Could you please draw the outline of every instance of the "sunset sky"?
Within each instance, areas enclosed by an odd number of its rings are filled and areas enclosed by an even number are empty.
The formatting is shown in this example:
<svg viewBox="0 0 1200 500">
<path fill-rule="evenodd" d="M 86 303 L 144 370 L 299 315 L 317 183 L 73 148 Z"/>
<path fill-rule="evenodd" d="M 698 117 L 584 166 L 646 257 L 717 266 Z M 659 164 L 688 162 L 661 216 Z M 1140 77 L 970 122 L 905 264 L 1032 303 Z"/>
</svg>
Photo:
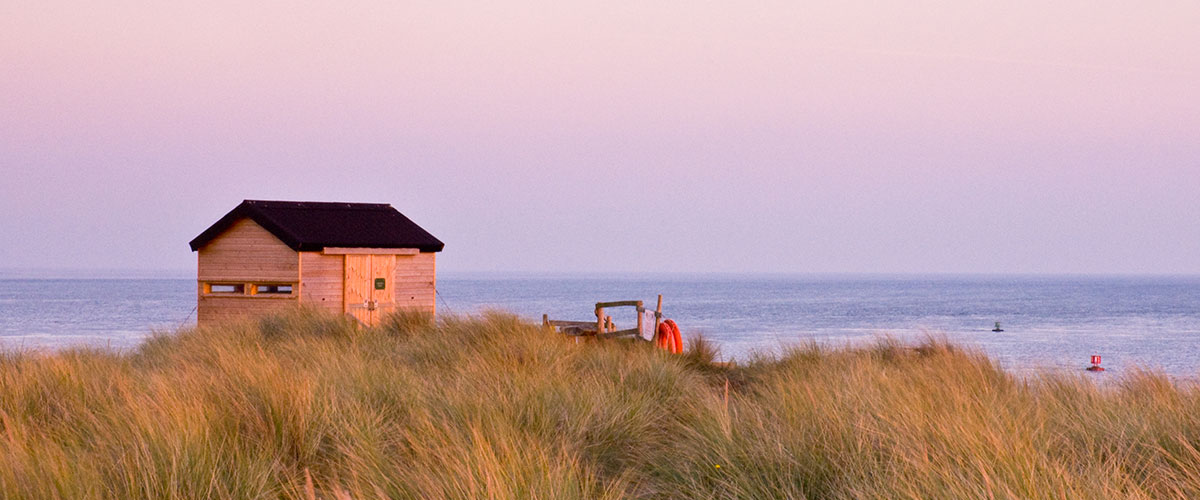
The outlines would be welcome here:
<svg viewBox="0 0 1200 500">
<path fill-rule="evenodd" d="M 563 2 L 339 2 L 300 7 L 291 2 L 68 2 L 0 0 L 0 268 L 192 269 L 196 262 L 186 243 L 243 199 L 388 202 L 447 243 L 439 271 L 599 272 L 1200 273 L 1200 2 Z"/>
</svg>

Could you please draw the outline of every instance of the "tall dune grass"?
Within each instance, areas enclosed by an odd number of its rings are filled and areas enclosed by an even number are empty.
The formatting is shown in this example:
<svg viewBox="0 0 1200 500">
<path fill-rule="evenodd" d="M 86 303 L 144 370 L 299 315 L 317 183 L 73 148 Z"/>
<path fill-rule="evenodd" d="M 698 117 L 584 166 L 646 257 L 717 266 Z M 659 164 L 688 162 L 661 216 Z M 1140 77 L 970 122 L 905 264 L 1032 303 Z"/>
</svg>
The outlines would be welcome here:
<svg viewBox="0 0 1200 500">
<path fill-rule="evenodd" d="M 1060 374 L 1020 380 L 1004 372 L 983 355 L 937 341 L 907 347 L 886 340 L 861 348 L 831 348 L 814 344 L 733 367 L 719 365 L 712 344 L 694 339 L 683 356 L 670 356 L 647 345 L 616 342 L 578 344 L 504 314 L 438 318 L 401 314 L 372 329 L 359 329 L 340 318 L 305 309 L 260 320 L 158 336 L 130 354 L 78 349 L 53 354 L 0 354 L 0 498 L 501 498 L 1200 498 L 1200 392 L 1150 372 L 1131 373 L 1112 386 L 1098 387 L 1082 375 Z"/>
</svg>

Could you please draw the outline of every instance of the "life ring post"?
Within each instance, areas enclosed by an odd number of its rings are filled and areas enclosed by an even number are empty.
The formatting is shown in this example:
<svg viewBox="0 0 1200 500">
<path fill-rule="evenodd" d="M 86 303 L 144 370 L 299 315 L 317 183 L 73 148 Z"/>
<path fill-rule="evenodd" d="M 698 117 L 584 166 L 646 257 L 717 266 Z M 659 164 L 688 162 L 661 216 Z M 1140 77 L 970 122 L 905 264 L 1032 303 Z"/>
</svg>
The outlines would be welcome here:
<svg viewBox="0 0 1200 500">
<path fill-rule="evenodd" d="M 657 297 L 657 304 L 655 310 L 655 316 L 654 320 L 655 322 L 654 327 L 656 332 L 661 321 L 662 315 L 662 307 L 663 297 L 660 293 Z"/>
</svg>

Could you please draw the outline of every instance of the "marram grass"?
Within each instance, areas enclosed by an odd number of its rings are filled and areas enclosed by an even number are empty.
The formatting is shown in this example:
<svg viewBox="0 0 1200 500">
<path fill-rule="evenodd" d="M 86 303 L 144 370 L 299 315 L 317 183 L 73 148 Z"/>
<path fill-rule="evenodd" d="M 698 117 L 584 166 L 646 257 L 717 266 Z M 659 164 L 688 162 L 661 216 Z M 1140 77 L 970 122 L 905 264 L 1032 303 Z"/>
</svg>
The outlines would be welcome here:
<svg viewBox="0 0 1200 500">
<path fill-rule="evenodd" d="M 339 318 L 304 309 L 261 320 L 161 335 L 126 355 L 82 348 L 53 354 L 11 353 L 0 355 L 0 499 L 100 498 L 329 498 L 571 499 L 576 498 L 1200 498 L 1200 391 L 1156 373 L 1133 372 L 1111 386 L 1098 387 L 1081 374 L 1060 374 L 1021 379 L 1005 373 L 983 355 L 934 340 L 911 347 L 884 340 L 867 347 L 832 348 L 815 344 L 731 367 L 716 364 L 711 344 L 693 341 L 687 354 L 673 357 L 646 345 L 615 342 L 577 344 L 505 314 L 459 317 L 395 316 L 377 329 L 358 329 Z"/>
</svg>

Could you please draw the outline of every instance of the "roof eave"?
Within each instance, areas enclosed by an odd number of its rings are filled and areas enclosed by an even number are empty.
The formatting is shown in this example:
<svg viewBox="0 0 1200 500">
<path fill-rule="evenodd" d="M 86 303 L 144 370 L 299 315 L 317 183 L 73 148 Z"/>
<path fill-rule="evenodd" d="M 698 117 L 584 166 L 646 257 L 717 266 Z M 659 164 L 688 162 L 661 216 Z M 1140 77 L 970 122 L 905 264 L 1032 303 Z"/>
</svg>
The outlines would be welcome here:
<svg viewBox="0 0 1200 500">
<path fill-rule="evenodd" d="M 287 246 L 295 251 L 320 251 L 329 245 L 319 245 L 301 242 L 299 238 L 287 231 L 262 211 L 258 209 L 258 204 L 253 200 L 245 200 L 199 235 L 189 242 L 192 252 L 198 251 L 221 235 L 241 219 L 248 218 L 269 232 Z M 379 205 L 393 211 L 408 223 L 412 224 L 430 238 L 433 242 L 421 245 L 387 246 L 370 245 L 382 248 L 411 248 L 416 247 L 422 253 L 431 253 L 442 252 L 445 244 L 389 205 Z M 367 247 L 367 245 L 344 244 L 335 246 L 350 247 Z"/>
<path fill-rule="evenodd" d="M 296 251 L 300 251 L 298 239 L 286 231 L 276 223 L 254 208 L 254 206 L 246 201 L 244 201 L 195 238 L 189 244 L 193 252 L 197 251 L 210 243 L 231 227 L 238 221 L 245 218 L 251 220 L 266 230 L 290 248 Z"/>
</svg>

